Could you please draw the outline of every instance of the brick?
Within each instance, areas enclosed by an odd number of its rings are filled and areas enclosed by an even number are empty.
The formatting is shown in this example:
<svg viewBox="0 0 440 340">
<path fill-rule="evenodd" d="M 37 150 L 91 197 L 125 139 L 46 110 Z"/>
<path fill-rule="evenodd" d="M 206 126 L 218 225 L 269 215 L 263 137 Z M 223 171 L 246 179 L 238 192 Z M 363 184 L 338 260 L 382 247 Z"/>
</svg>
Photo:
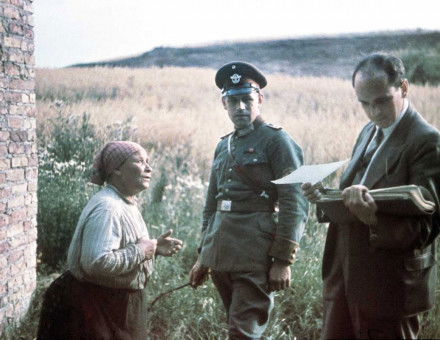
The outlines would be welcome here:
<svg viewBox="0 0 440 340">
<path fill-rule="evenodd" d="M 12 52 L 8 54 L 8 59 L 9 61 L 22 64 L 25 63 L 26 57 L 21 51 L 16 51 L 18 52 Z"/>
<path fill-rule="evenodd" d="M 23 36 L 25 34 L 25 30 L 23 25 L 16 22 L 11 22 L 10 24 L 9 22 L 8 29 L 9 33 L 15 34 Z"/>
<path fill-rule="evenodd" d="M 13 157 L 11 160 L 11 167 L 13 168 L 27 166 L 28 164 L 28 158 L 26 156 L 22 156 L 20 157 Z"/>
<path fill-rule="evenodd" d="M 7 131 L 0 131 L 0 142 L 6 141 L 9 140 L 10 136 L 10 133 Z"/>
<path fill-rule="evenodd" d="M 38 188 L 38 185 L 36 181 L 31 181 L 33 182 L 28 182 L 27 187 L 27 191 L 32 192 L 36 192 Z"/>
<path fill-rule="evenodd" d="M 11 168 L 11 163 L 10 159 L 0 159 L 0 171 L 2 170 L 6 170 Z"/>
<path fill-rule="evenodd" d="M 5 187 L 0 190 L 0 199 L 6 198 L 10 197 L 12 193 L 12 189 L 9 187 Z"/>
<path fill-rule="evenodd" d="M 10 134 L 10 140 L 16 142 L 24 142 L 28 140 L 28 132 L 26 131 L 14 130 L 16 131 L 12 131 L 8 134 Z"/>
<path fill-rule="evenodd" d="M 17 196 L 19 197 L 15 197 L 8 200 L 7 205 L 7 209 L 12 209 L 14 208 L 23 206 L 25 203 L 25 197 L 23 196 Z"/>
<path fill-rule="evenodd" d="M 1 228 L 9 224 L 9 216 L 6 214 L 0 214 L 0 228 Z"/>
<path fill-rule="evenodd" d="M 23 233 L 23 223 L 16 223 L 12 225 L 10 225 L 7 229 L 7 237 L 13 237 L 19 234 Z"/>
<path fill-rule="evenodd" d="M 5 6 L 3 15 L 6 17 L 13 19 L 20 19 L 20 15 L 19 10 L 13 7 L 6 7 Z"/>
<path fill-rule="evenodd" d="M 20 102 L 22 98 L 22 94 L 21 93 L 13 92 L 6 92 L 4 95 L 4 100 L 9 103 L 10 102 L 15 103 Z"/>
<path fill-rule="evenodd" d="M 8 241 L 5 240 L 1 241 L 0 239 L 0 254 L 3 254 L 10 249 L 10 245 Z"/>
<path fill-rule="evenodd" d="M 6 210 L 6 203 L 1 203 L 0 201 L 0 214 L 4 213 Z M 0 238 L 1 240 L 1 236 Z"/>
<path fill-rule="evenodd" d="M 19 249 L 20 250 L 14 250 L 9 254 L 8 258 L 8 262 L 10 263 L 14 263 L 18 260 L 22 258 L 24 255 L 24 251 Z"/>
<path fill-rule="evenodd" d="M 28 158 L 28 166 L 33 167 L 39 166 L 38 165 L 38 158 L 37 154 L 32 154 L 34 155 L 30 155 L 32 156 Z"/>
<path fill-rule="evenodd" d="M 31 40 L 33 40 L 34 36 L 34 33 L 32 28 L 27 28 L 24 33 L 25 38 Z"/>
<path fill-rule="evenodd" d="M 4 47 L 17 48 L 21 48 L 22 40 L 23 39 L 16 37 L 6 36 L 4 37 L 4 41 L 3 43 Z M 9 53 L 9 56 L 13 55 L 17 55 L 14 53 Z M 10 58 L 9 60 L 11 60 Z"/>
<path fill-rule="evenodd" d="M 0 185 L 6 182 L 6 174 L 4 173 L 0 173 Z"/>
<path fill-rule="evenodd" d="M 15 90 L 33 90 L 34 86 L 34 82 L 35 81 L 31 80 L 14 79 L 10 81 L 9 87 L 14 89 Z"/>
<path fill-rule="evenodd" d="M 0 145 L 0 157 L 4 158 L 7 154 L 8 152 L 8 148 L 6 144 L 7 143 L 3 143 L 1 144 Z"/>
<path fill-rule="evenodd" d="M 28 244 L 28 239 L 27 235 L 23 234 L 20 234 L 10 239 L 9 243 L 11 248 L 16 248 L 23 245 Z"/>
<path fill-rule="evenodd" d="M 38 170 L 36 169 L 29 168 L 27 169 L 26 170 L 26 179 L 34 179 L 38 178 Z"/>
<path fill-rule="evenodd" d="M 25 232 L 32 229 L 34 226 L 34 224 L 28 221 L 25 221 L 23 224 L 23 228 L 24 232 Z"/>
<path fill-rule="evenodd" d="M 11 62 L 5 62 L 5 73 L 9 75 L 10 76 L 18 76 L 22 74 L 22 71 L 20 66 L 16 65 Z"/>
<path fill-rule="evenodd" d="M 24 180 L 24 170 L 22 169 L 12 169 L 7 171 L 6 172 L 6 177 L 8 181 L 12 181 L 12 182 Z"/>
<path fill-rule="evenodd" d="M 12 193 L 16 194 L 25 193 L 27 192 L 27 188 L 28 184 L 26 183 L 22 183 L 24 184 L 17 184 L 12 186 Z"/>
<path fill-rule="evenodd" d="M 23 143 L 11 142 L 8 149 L 10 154 L 21 154 L 25 153 L 25 144 Z"/>
</svg>

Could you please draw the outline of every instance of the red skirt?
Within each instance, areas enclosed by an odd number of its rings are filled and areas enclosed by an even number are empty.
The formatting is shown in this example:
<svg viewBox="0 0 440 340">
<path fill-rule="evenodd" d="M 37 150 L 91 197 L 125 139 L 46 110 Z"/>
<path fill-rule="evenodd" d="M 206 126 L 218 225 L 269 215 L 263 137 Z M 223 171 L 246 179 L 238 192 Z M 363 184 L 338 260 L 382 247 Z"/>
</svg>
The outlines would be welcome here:
<svg viewBox="0 0 440 340">
<path fill-rule="evenodd" d="M 87 282 L 79 282 L 71 273 L 67 271 L 55 280 L 49 287 L 45 293 L 41 311 L 37 340 L 63 339 L 118 340 L 143 340 L 147 338 L 147 304 L 145 290 L 116 289 L 104 287 Z"/>
</svg>

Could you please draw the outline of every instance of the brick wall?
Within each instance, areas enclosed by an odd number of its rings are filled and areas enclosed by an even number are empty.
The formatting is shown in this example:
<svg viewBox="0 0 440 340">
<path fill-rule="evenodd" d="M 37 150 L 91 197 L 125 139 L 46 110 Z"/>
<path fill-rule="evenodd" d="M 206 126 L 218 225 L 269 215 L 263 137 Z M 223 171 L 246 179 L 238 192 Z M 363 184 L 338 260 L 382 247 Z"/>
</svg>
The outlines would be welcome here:
<svg viewBox="0 0 440 340">
<path fill-rule="evenodd" d="M 0 334 L 8 323 L 19 320 L 26 311 L 32 294 L 36 285 L 36 260 L 37 166 L 37 162 L 34 79 L 32 0 L 0 0 Z"/>
</svg>

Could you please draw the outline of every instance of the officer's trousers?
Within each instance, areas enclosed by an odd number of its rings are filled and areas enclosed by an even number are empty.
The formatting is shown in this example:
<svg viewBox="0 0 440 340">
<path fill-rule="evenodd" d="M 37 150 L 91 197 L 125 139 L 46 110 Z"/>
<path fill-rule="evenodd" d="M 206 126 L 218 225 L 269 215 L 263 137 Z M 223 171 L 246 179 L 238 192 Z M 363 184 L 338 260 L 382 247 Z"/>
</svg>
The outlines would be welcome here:
<svg viewBox="0 0 440 340">
<path fill-rule="evenodd" d="M 211 274 L 212 279 L 220 295 L 226 310 L 230 339 L 260 339 L 268 323 L 270 313 L 273 307 L 273 294 L 268 289 L 267 272 L 223 272 L 213 271 Z"/>
</svg>

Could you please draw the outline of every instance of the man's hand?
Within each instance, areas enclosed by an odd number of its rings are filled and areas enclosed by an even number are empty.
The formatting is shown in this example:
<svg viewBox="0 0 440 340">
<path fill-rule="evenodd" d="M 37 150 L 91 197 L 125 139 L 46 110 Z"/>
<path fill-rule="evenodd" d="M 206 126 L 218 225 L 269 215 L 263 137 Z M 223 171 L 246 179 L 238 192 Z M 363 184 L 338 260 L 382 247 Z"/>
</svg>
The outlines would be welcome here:
<svg viewBox="0 0 440 340">
<path fill-rule="evenodd" d="M 170 230 L 163 234 L 158 237 L 157 242 L 156 255 L 160 255 L 168 257 L 173 255 L 180 251 L 182 249 L 183 243 L 181 240 L 169 237 L 172 233 L 173 231 L 171 228 Z"/>
<path fill-rule="evenodd" d="M 207 280 L 209 271 L 209 268 L 204 266 L 197 260 L 190 272 L 190 281 L 192 288 L 196 288 L 202 284 Z"/>
<path fill-rule="evenodd" d="M 291 272 L 290 265 L 274 261 L 272 265 L 269 272 L 269 291 L 275 291 L 282 290 L 288 288 L 290 285 L 291 276 Z"/>
<path fill-rule="evenodd" d="M 369 225 L 373 225 L 377 223 L 376 210 L 377 212 L 377 206 L 372 196 L 368 193 L 368 188 L 362 185 L 353 185 L 343 190 L 342 195 L 345 206 L 363 223 Z"/>
<path fill-rule="evenodd" d="M 323 183 L 319 182 L 313 185 L 309 182 L 308 182 L 301 184 L 301 189 L 303 190 L 303 194 L 307 199 L 309 202 L 314 203 L 320 199 L 321 197 L 321 193 L 319 189 L 322 188 L 322 184 Z"/>
</svg>

